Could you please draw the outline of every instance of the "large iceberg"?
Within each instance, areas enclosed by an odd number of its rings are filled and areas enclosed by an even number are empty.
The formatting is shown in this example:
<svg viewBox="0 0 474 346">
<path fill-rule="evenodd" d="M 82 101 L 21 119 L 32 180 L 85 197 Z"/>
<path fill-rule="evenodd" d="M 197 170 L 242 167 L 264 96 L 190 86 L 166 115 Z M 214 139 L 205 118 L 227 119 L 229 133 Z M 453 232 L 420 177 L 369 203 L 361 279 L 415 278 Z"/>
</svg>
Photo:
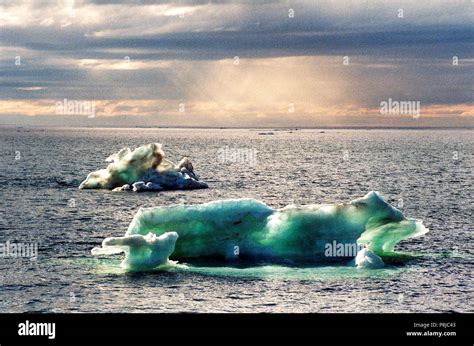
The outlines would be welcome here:
<svg viewBox="0 0 474 346">
<path fill-rule="evenodd" d="M 165 189 L 193 189 L 206 188 L 209 186 L 204 182 L 199 180 L 198 176 L 194 172 L 193 166 L 189 158 L 185 157 L 177 165 L 166 159 L 160 143 L 153 143 L 142 146 L 132 151 L 130 148 L 123 148 L 119 152 L 108 157 L 105 162 L 111 162 L 106 169 L 99 170 L 89 173 L 87 177 L 79 186 L 80 189 L 94 189 L 99 188 L 110 189 L 116 191 L 159 191 Z"/>
<path fill-rule="evenodd" d="M 127 269 L 138 270 L 151 267 L 139 263 L 151 263 L 156 266 L 166 263 L 168 259 L 165 253 L 173 260 L 190 261 L 203 258 L 235 261 L 239 259 L 253 261 L 293 263 L 322 263 L 335 260 L 327 254 L 328 244 L 356 244 L 368 249 L 360 254 L 356 264 L 361 268 L 382 267 L 377 257 L 392 252 L 396 244 L 403 240 L 423 235 L 428 232 L 420 220 L 405 218 L 401 212 L 383 200 L 377 192 L 371 192 L 363 197 L 344 204 L 333 204 L 299 206 L 291 205 L 281 209 L 275 210 L 263 203 L 252 199 L 222 200 L 198 205 L 177 205 L 149 208 L 141 208 L 134 217 L 124 237 L 104 239 L 102 247 L 93 249 L 94 255 L 113 253 L 122 251 L 127 254 L 122 266 Z M 159 258 L 155 251 L 159 251 L 156 243 L 164 235 L 163 241 L 170 242 L 169 236 L 175 240 L 174 249 L 168 244 L 160 262 L 149 260 Z M 158 236 L 152 244 L 140 239 L 138 249 L 136 239 L 150 237 L 151 234 Z M 341 255 L 347 261 L 350 256 L 353 260 L 357 253 Z M 131 244 L 129 238 L 135 239 Z"/>
</svg>

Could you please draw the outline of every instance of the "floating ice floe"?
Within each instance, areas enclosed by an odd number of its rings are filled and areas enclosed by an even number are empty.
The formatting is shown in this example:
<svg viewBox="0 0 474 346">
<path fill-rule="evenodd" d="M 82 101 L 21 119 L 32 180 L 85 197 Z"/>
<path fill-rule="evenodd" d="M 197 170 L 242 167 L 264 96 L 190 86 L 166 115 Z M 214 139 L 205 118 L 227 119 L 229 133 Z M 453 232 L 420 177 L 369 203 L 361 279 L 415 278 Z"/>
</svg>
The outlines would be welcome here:
<svg viewBox="0 0 474 346">
<path fill-rule="evenodd" d="M 355 258 L 355 264 L 357 268 L 368 269 L 375 269 L 382 268 L 384 265 L 382 258 L 367 248 L 364 248 L 358 252 L 356 257 Z"/>
<path fill-rule="evenodd" d="M 79 186 L 80 189 L 109 189 L 115 191 L 133 191 L 137 192 L 148 191 L 158 191 L 168 189 L 195 189 L 206 188 L 209 186 L 204 182 L 199 180 L 198 176 L 194 172 L 193 166 L 189 158 L 185 157 L 177 165 L 166 159 L 160 143 L 153 143 L 136 148 L 133 152 L 129 148 L 125 148 L 107 158 L 105 162 L 110 162 L 107 168 L 99 170 L 89 173 L 87 177 Z"/>
<path fill-rule="evenodd" d="M 141 208 L 134 217 L 124 237 L 104 239 L 101 248 L 95 248 L 92 254 L 103 255 L 108 253 L 125 252 L 126 256 L 122 266 L 129 270 L 151 269 L 150 263 L 157 266 L 166 263 L 168 256 L 173 260 L 190 261 L 204 258 L 231 261 L 239 260 L 292 263 L 325 263 L 334 262 L 335 258 L 327 256 L 326 249 L 328 244 L 334 243 L 365 245 L 366 249 L 359 252 L 355 261 L 356 265 L 361 268 L 375 268 L 383 266 L 382 256 L 393 251 L 395 245 L 402 240 L 420 236 L 428 232 L 420 220 L 405 218 L 401 212 L 383 200 L 377 192 L 370 192 L 365 196 L 345 204 L 333 204 L 298 206 L 292 205 L 281 209 L 275 210 L 263 203 L 252 199 L 220 200 L 198 205 L 178 205 L 150 208 Z M 351 259 L 354 264 L 355 253 L 337 259 L 346 263 Z M 167 242 L 166 251 L 157 246 L 160 241 Z M 158 236 L 152 243 L 146 241 L 151 234 Z M 139 242 L 139 251 L 135 242 L 136 237 L 141 237 L 145 240 Z M 170 244 L 174 238 L 175 243 L 173 251 Z M 129 244 L 131 238 L 135 239 Z"/>
</svg>

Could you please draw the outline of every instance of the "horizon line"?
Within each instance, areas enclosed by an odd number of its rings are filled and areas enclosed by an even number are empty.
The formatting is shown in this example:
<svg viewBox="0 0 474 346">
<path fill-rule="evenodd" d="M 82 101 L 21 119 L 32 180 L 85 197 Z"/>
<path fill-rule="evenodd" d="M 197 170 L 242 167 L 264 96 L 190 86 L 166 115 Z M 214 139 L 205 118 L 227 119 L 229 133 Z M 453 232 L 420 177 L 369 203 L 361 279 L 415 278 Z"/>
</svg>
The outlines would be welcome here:
<svg viewBox="0 0 474 346">
<path fill-rule="evenodd" d="M 0 128 L 15 128 L 19 129 L 24 128 L 49 129 L 201 129 L 230 130 L 235 130 L 239 129 L 246 130 L 267 130 L 280 131 L 284 130 L 288 131 L 309 130 L 326 130 L 349 129 L 361 129 L 374 130 L 378 129 L 421 130 L 431 130 L 435 129 L 444 130 L 473 130 L 474 126 L 401 126 L 385 126 L 381 125 L 371 126 L 359 126 L 355 125 L 351 126 L 347 126 L 343 125 L 339 126 L 321 126 L 317 127 L 311 126 L 284 126 L 264 127 L 252 126 L 248 127 L 242 126 L 174 126 L 92 126 L 57 125 L 59 126 L 47 125 L 49 126 L 25 124 L 26 125 L 6 124 L 0 124 Z"/>
</svg>

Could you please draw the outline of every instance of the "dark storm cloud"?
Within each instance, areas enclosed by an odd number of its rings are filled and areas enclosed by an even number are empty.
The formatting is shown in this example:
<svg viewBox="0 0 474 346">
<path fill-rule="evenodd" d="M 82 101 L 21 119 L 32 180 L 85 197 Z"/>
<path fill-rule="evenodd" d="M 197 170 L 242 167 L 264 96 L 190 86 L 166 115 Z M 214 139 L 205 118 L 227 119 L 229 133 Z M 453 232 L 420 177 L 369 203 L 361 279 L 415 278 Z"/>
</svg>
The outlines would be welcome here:
<svg viewBox="0 0 474 346">
<path fill-rule="evenodd" d="M 333 54 L 370 55 L 377 54 L 410 57 L 445 57 L 450 54 L 457 53 L 470 56 L 473 52 L 474 36 L 474 27 L 443 27 L 432 29 L 417 29 L 387 32 L 325 33 L 298 33 L 238 32 L 223 32 L 171 33 L 146 37 L 108 38 L 86 37 L 79 35 L 61 35 L 60 39 L 52 40 L 50 34 L 44 33 L 48 39 L 42 40 L 36 38 L 32 40 L 30 32 L 15 32 L 10 29 L 3 32 L 3 45 L 18 46 L 41 51 L 49 51 L 55 54 L 85 58 L 93 57 L 106 58 L 116 57 L 104 50 L 112 48 L 129 49 L 132 53 L 134 49 L 146 49 L 149 53 L 135 53 L 142 59 L 218 59 L 227 58 L 238 52 L 253 58 L 304 55 L 329 55 Z M 152 52 L 158 50 L 157 54 Z"/>
</svg>

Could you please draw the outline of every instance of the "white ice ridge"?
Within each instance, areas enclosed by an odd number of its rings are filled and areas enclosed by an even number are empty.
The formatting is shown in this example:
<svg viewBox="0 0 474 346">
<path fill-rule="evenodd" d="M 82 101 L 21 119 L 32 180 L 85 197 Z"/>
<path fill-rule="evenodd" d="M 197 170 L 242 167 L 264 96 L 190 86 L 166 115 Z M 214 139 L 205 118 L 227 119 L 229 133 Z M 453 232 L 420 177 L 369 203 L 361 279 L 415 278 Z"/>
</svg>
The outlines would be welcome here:
<svg viewBox="0 0 474 346">
<path fill-rule="evenodd" d="M 174 250 L 176 241 L 179 235 L 175 232 L 168 232 L 157 237 L 154 233 L 149 233 L 145 236 L 139 234 L 130 236 L 120 237 L 114 237 L 106 238 L 102 243 L 102 248 L 94 248 L 91 253 L 96 256 L 113 254 L 123 252 L 127 255 L 122 262 L 121 267 L 127 270 L 134 270 L 138 271 L 145 270 L 150 270 L 164 264 L 168 264 L 169 257 Z"/>
<path fill-rule="evenodd" d="M 193 189 L 206 188 L 209 186 L 204 182 L 199 180 L 198 176 L 194 172 L 193 166 L 189 158 L 185 157 L 177 165 L 165 158 L 165 154 L 159 143 L 153 143 L 139 147 L 133 151 L 129 148 L 123 148 L 119 152 L 108 157 L 105 162 L 111 162 L 106 169 L 99 170 L 89 173 L 87 177 L 79 186 L 80 189 L 95 189 L 99 188 L 108 189 L 116 191 L 159 191 L 165 189 Z"/>
<path fill-rule="evenodd" d="M 401 212 L 383 200 L 377 192 L 371 192 L 363 197 L 344 204 L 309 205 L 303 206 L 292 205 L 281 209 L 275 210 L 263 203 L 252 199 L 220 200 L 198 205 L 175 205 L 151 208 L 141 208 L 134 217 L 123 239 L 137 235 L 146 236 L 151 233 L 159 236 L 171 231 L 176 232 L 179 237 L 170 256 L 172 260 L 190 261 L 205 258 L 230 261 L 238 260 L 293 263 L 302 262 L 314 262 L 319 263 L 334 262 L 335 258 L 327 255 L 327 245 L 335 243 L 365 245 L 368 250 L 360 253 L 358 266 L 367 267 L 380 265 L 375 256 L 382 256 L 393 251 L 395 245 L 402 240 L 420 236 L 428 232 L 420 220 L 405 218 Z M 127 268 L 140 268 L 141 261 L 148 263 L 150 257 L 156 256 L 152 247 L 144 251 L 129 251 L 125 263 L 134 263 Z M 115 252 L 117 245 L 105 239 L 101 253 Z M 355 257 L 356 253 L 345 255 L 338 260 L 347 261 Z"/>
</svg>

